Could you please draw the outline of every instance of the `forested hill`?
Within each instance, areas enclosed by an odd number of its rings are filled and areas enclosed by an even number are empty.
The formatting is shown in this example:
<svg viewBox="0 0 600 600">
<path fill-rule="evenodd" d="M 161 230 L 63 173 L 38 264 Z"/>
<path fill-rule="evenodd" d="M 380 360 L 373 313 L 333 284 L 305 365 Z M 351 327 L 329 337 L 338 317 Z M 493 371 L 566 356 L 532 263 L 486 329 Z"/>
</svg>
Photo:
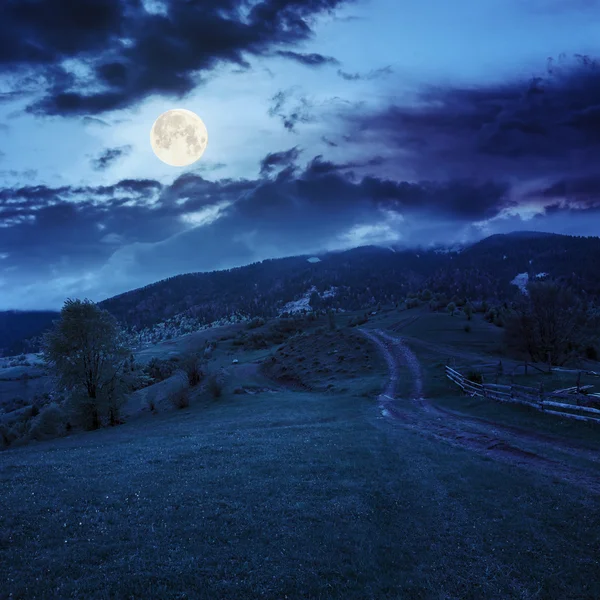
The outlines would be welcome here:
<svg viewBox="0 0 600 600">
<path fill-rule="evenodd" d="M 48 311 L 20 311 L 12 310 L 10 311 L 0 311 L 0 356 L 18 354 L 28 349 L 24 343 L 27 338 L 37 335 L 42 331 L 51 326 L 53 320 L 58 318 L 58 312 Z"/>
<path fill-rule="evenodd" d="M 519 273 L 528 273 L 531 278 L 543 273 L 569 284 L 583 296 L 600 303 L 600 237 L 577 237 L 529 232 L 520 232 L 512 234 L 494 235 L 462 249 L 406 249 L 369 246 L 319 255 L 319 261 L 312 261 L 310 256 L 275 259 L 228 270 L 180 275 L 105 300 L 99 304 L 110 312 L 127 328 L 139 330 L 169 321 L 175 332 L 235 315 L 273 317 L 288 303 L 310 295 L 312 307 L 331 306 L 344 309 L 366 309 L 380 303 L 391 304 L 404 299 L 409 293 L 427 289 L 451 298 L 456 296 L 473 300 L 505 301 L 514 297 L 519 291 L 511 282 Z M 56 316 L 55 312 L 0 312 L 0 352 L 7 354 L 32 349 L 24 340 L 45 330 Z"/>
<path fill-rule="evenodd" d="M 313 298 L 314 302 L 346 309 L 357 309 L 383 303 L 392 303 L 406 296 L 409 292 L 427 288 L 434 292 L 490 300 L 512 298 L 517 290 L 511 282 L 517 274 L 527 272 L 533 277 L 543 272 L 564 281 L 590 297 L 600 299 L 600 237 L 576 237 L 551 234 L 520 232 L 514 234 L 494 235 L 459 251 L 446 252 L 440 249 L 420 250 L 404 250 L 370 246 L 319 255 L 320 262 L 309 262 L 310 256 L 268 260 L 243 267 L 222 271 L 181 275 L 108 299 L 100 304 L 126 325 L 142 329 L 181 313 L 207 323 L 235 313 L 247 316 L 273 316 L 286 303 L 298 299 L 314 287 L 320 294 L 335 287 L 335 295 L 326 299 Z"/>
</svg>

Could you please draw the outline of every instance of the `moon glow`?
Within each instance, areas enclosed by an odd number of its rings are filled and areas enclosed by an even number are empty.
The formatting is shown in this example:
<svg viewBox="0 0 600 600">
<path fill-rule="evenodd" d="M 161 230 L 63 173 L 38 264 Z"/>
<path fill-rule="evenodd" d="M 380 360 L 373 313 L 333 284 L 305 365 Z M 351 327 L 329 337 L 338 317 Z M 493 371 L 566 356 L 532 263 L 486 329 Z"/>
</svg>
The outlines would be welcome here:
<svg viewBox="0 0 600 600">
<path fill-rule="evenodd" d="M 185 109 L 171 109 L 161 114 L 156 120 L 151 128 L 150 137 L 151 146 L 156 156 L 162 161 L 169 165 L 178 167 L 187 166 L 195 162 L 204 154 L 208 141 L 208 136 L 206 126 L 200 117 L 193 112 Z"/>
</svg>

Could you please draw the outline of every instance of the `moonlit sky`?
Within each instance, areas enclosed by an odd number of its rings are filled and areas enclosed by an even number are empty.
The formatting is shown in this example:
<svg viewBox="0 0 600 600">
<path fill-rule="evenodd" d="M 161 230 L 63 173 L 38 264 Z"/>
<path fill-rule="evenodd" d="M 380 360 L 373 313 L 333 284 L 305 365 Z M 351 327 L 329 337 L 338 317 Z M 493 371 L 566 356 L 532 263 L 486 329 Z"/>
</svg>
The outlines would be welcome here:
<svg viewBox="0 0 600 600">
<path fill-rule="evenodd" d="M 600 64 L 600 0 L 199 0 L 195 1 L 87 0 L 9 0 L 0 7 L 0 309 L 59 309 L 66 297 L 104 298 L 180 273 L 233 267 L 268 258 L 375 244 L 425 245 L 471 241 L 498 232 L 533 230 L 597 236 L 600 229 Z M 186 108 L 198 114 L 208 127 L 209 145 L 200 161 L 186 168 L 169 167 L 154 156 L 148 131 L 159 114 L 171 108 Z"/>
</svg>

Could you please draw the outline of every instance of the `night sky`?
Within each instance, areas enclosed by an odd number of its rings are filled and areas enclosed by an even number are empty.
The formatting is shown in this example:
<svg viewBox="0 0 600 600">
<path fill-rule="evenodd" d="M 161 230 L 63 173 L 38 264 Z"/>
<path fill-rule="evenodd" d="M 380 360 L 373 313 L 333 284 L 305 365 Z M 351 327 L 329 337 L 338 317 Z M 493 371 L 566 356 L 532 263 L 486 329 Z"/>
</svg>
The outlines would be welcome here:
<svg viewBox="0 0 600 600">
<path fill-rule="evenodd" d="M 598 236 L 600 223 L 600 1 L 594 0 L 187 0 L 4 0 L 0 9 L 0 309 L 59 308 L 67 296 L 99 300 L 180 273 L 233 267 L 268 258 L 346 248 L 367 244 L 422 245 L 463 243 L 505 231 L 532 230 Z M 208 127 L 209 145 L 201 160 L 186 168 L 169 167 L 153 155 L 148 132 L 158 115 L 171 107 L 195 111 Z"/>
</svg>

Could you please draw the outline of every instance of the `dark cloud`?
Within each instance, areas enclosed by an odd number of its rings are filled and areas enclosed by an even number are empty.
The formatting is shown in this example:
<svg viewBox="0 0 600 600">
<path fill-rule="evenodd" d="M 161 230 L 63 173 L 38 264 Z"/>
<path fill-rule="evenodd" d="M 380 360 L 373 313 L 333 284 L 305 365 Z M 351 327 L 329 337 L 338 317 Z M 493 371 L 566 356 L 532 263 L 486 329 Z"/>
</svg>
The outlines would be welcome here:
<svg viewBox="0 0 600 600">
<path fill-rule="evenodd" d="M 571 222 L 588 229 L 600 213 L 592 203 L 581 204 L 576 196 L 565 202 L 559 180 L 538 192 L 540 216 L 527 221 L 520 217 L 511 184 L 505 179 L 459 178 L 442 181 L 400 181 L 380 176 L 358 176 L 361 169 L 379 170 L 388 164 L 381 156 L 337 163 L 318 156 L 299 167 L 300 148 L 296 147 L 266 155 L 260 163 L 260 177 L 254 180 L 209 180 L 194 172 L 185 172 L 167 187 L 154 180 L 125 179 L 108 186 L 25 186 L 0 189 L 0 253 L 4 258 L 2 276 L 8 283 L 3 289 L 5 307 L 28 287 L 46 282 L 48 296 L 57 308 L 68 295 L 84 294 L 98 299 L 183 272 L 228 268 L 267 258 L 373 243 L 399 242 L 410 245 L 463 241 L 511 229 L 548 230 L 550 221 L 561 231 L 560 219 L 568 214 Z M 592 194 L 599 181 L 581 179 L 568 182 L 570 190 Z M 504 217 L 507 210 L 515 216 Z"/>
<path fill-rule="evenodd" d="M 244 17 L 242 10 L 249 4 L 242 0 L 205 0 L 173 1 L 166 3 L 167 14 L 146 11 L 141 0 L 7 0 L 0 21 L 0 72 L 17 77 L 16 89 L 36 89 L 44 91 L 42 98 L 29 107 L 29 112 L 68 115 L 91 115 L 131 106 L 156 93 L 182 97 L 193 89 L 204 74 L 223 61 L 248 67 L 244 54 L 265 55 L 273 46 L 292 45 L 307 40 L 311 34 L 310 21 L 317 14 L 331 11 L 348 0 L 258 0 Z M 68 71 L 63 59 L 83 60 L 92 70 L 92 75 L 83 75 L 76 69 Z M 298 54 L 295 59 L 315 64 L 316 56 Z"/>
<path fill-rule="evenodd" d="M 538 77 L 499 84 L 490 84 L 468 87 L 431 86 L 423 89 L 414 105 L 393 105 L 369 114 L 363 109 L 346 113 L 350 126 L 350 139 L 356 143 L 378 140 L 397 153 L 402 165 L 418 175 L 432 178 L 474 176 L 493 178 L 507 174 L 521 178 L 541 177 L 562 172 L 580 176 L 593 169 L 600 159 L 600 69 L 595 61 L 584 55 L 549 62 L 547 71 Z"/>
<path fill-rule="evenodd" d="M 393 73 L 391 66 L 386 66 L 386 67 L 375 69 L 363 74 L 357 73 L 351 73 L 338 69 L 337 74 L 342 78 L 348 81 L 365 80 L 371 80 L 376 79 L 387 76 Z"/>
<path fill-rule="evenodd" d="M 289 168 L 296 162 L 302 150 L 296 146 L 286 151 L 272 153 L 268 153 L 262 160 L 260 164 L 260 175 L 264 177 L 271 175 L 276 168 Z"/>
<path fill-rule="evenodd" d="M 82 123 L 85 125 L 96 125 L 104 128 L 105 127 L 109 127 L 109 124 L 105 121 L 101 119 L 94 117 L 92 117 L 86 116 L 82 118 Z"/>
<path fill-rule="evenodd" d="M 587 177 L 561 179 L 541 189 L 530 192 L 527 197 L 547 199 L 560 199 L 567 202 L 577 202 L 581 208 L 591 208 L 600 206 L 600 176 L 596 175 L 591 175 Z"/>
<path fill-rule="evenodd" d="M 365 161 L 351 161 L 343 163 L 335 163 L 328 161 L 324 161 L 322 155 L 317 155 L 308 165 L 305 173 L 307 177 L 316 176 L 337 171 L 349 170 L 359 168 L 379 166 L 384 164 L 385 160 L 383 157 L 377 156 Z M 346 176 L 352 178 L 352 173 L 347 173 Z"/>
<path fill-rule="evenodd" d="M 278 51 L 275 53 L 279 56 L 293 60 L 306 66 L 317 67 L 323 66 L 328 64 L 335 65 L 339 64 L 339 61 L 333 57 L 326 56 L 316 53 L 301 53 L 290 51 Z"/>
<path fill-rule="evenodd" d="M 291 132 L 296 132 L 296 127 L 298 123 L 309 123 L 313 121 L 314 117 L 312 113 L 312 104 L 305 96 L 295 97 L 296 87 L 280 91 L 271 98 L 271 105 L 268 111 L 269 116 L 278 117 L 282 122 L 285 128 Z"/>
<path fill-rule="evenodd" d="M 121 157 L 126 156 L 132 151 L 132 145 L 119 146 L 121 147 L 108 148 L 103 151 L 98 158 L 92 159 L 92 167 L 96 170 L 101 171 L 105 170 Z"/>
<path fill-rule="evenodd" d="M 321 140 L 330 147 L 338 147 L 338 144 L 326 137 L 327 136 L 323 136 L 322 135 Z"/>
</svg>

